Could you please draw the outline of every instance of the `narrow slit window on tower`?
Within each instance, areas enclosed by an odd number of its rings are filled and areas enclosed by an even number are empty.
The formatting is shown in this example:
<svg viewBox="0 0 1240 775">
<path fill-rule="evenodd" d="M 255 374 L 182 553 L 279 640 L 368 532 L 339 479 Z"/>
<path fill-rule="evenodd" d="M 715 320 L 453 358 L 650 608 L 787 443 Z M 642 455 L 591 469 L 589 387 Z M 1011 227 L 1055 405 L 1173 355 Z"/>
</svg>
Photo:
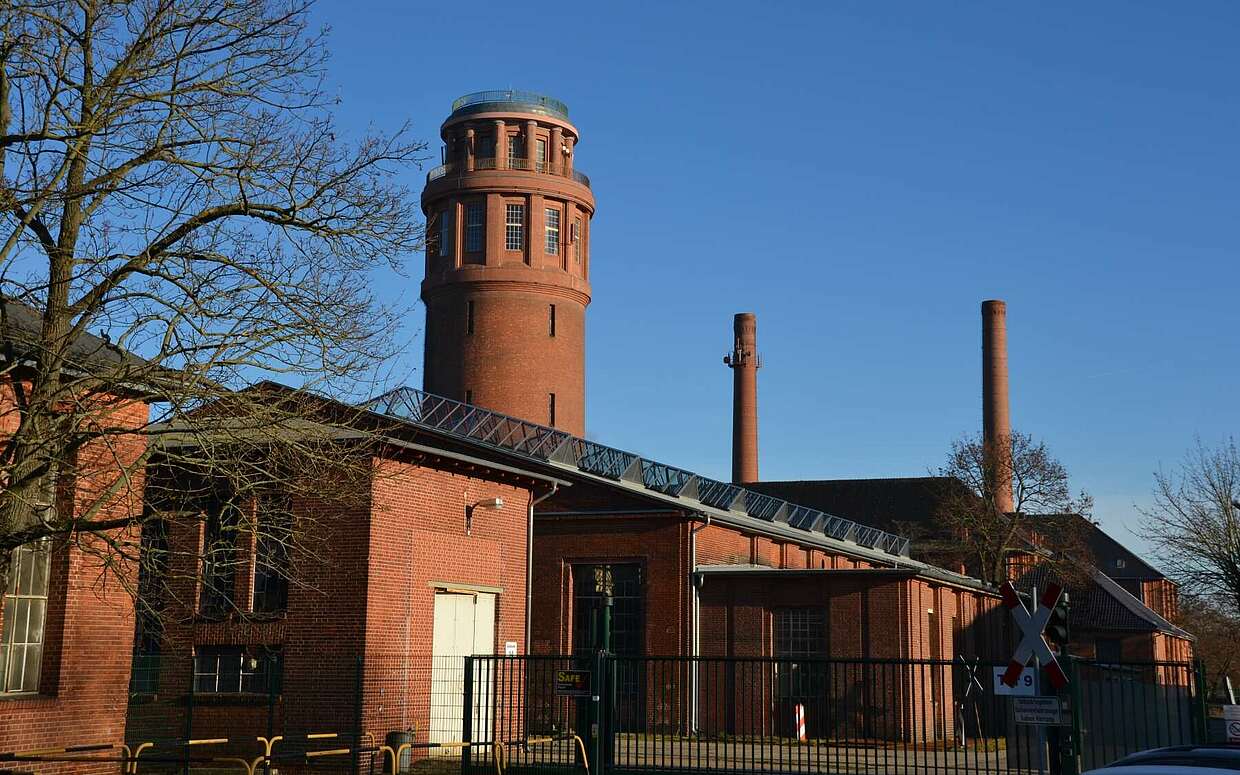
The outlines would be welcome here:
<svg viewBox="0 0 1240 775">
<path fill-rule="evenodd" d="M 471 300 L 467 302 L 466 324 L 467 334 L 471 335 L 474 334 L 475 328 L 475 302 Z"/>
<path fill-rule="evenodd" d="M 483 250 L 484 236 L 484 230 L 485 208 L 482 202 L 473 202 L 466 206 L 465 252 L 479 252 Z"/>
<path fill-rule="evenodd" d="M 506 204 L 506 223 L 505 244 L 506 250 L 523 250 L 523 236 L 525 208 L 523 204 Z"/>
<path fill-rule="evenodd" d="M 546 208 L 545 213 L 546 253 L 549 255 L 555 255 L 559 253 L 560 231 L 560 211 L 555 208 Z"/>
<path fill-rule="evenodd" d="M 446 257 L 452 254 L 452 210 L 449 208 L 442 212 L 439 219 L 439 253 L 440 257 Z"/>
<path fill-rule="evenodd" d="M 549 334 L 552 338 L 556 336 L 556 305 L 552 303 L 549 307 Z"/>
<path fill-rule="evenodd" d="M 582 252 L 582 218 L 576 218 L 573 224 L 571 237 L 573 244 L 574 262 L 580 265 Z"/>
<path fill-rule="evenodd" d="M 537 171 L 545 171 L 546 167 L 546 139 L 538 139 L 536 142 L 536 153 Z"/>
<path fill-rule="evenodd" d="M 556 425 L 556 393 L 549 393 L 549 425 L 553 427 Z"/>
</svg>

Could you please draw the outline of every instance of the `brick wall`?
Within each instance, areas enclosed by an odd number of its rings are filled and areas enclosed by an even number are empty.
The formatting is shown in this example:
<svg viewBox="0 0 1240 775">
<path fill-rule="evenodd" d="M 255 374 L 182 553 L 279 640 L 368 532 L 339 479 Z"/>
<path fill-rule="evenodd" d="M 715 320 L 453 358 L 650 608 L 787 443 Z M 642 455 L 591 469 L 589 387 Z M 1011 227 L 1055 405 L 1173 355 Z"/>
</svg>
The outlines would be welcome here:
<svg viewBox="0 0 1240 775">
<path fill-rule="evenodd" d="M 695 529 L 696 565 L 763 565 L 773 568 L 809 568 L 868 569 L 869 563 L 786 541 L 746 534 L 736 529 L 715 524 L 704 526 L 681 516 L 636 514 L 619 516 L 571 517 L 544 515 L 536 520 L 534 546 L 534 594 L 533 649 L 535 653 L 570 653 L 572 649 L 572 569 L 573 564 L 636 562 L 642 564 L 647 622 L 646 653 L 654 655 L 689 654 L 691 647 L 687 613 L 691 603 L 688 589 L 690 532 Z M 827 590 L 807 581 L 804 589 L 817 589 L 816 595 L 829 595 L 841 612 L 848 610 L 830 636 L 833 656 L 863 656 L 862 640 L 873 644 L 869 656 L 920 657 L 930 651 L 922 620 L 935 599 L 927 583 L 918 581 L 920 617 L 883 598 L 863 620 L 857 591 L 849 599 L 836 585 Z M 946 618 L 940 628 L 944 632 L 941 653 L 949 656 L 952 644 L 951 616 L 960 617 L 962 629 L 968 629 L 993 606 L 993 595 L 962 591 L 945 593 Z M 752 606 L 740 606 L 732 615 L 744 617 L 763 606 L 769 607 L 778 587 L 767 585 L 745 594 L 757 594 Z M 752 637 L 737 646 L 739 653 L 767 654 Z M 736 624 L 737 629 L 758 632 L 762 625 L 757 619 Z M 962 595 L 970 606 L 957 612 L 957 600 Z M 710 615 L 702 613 L 704 639 Z M 895 587 L 887 586 L 882 595 L 896 596 Z M 979 642 L 993 639 L 988 635 L 975 637 Z"/>
<path fill-rule="evenodd" d="M 685 624 L 687 620 L 688 553 L 687 544 L 689 525 L 679 517 L 635 515 L 621 518 L 556 518 L 552 520 L 536 520 L 534 544 L 534 591 L 531 653 L 551 654 L 572 652 L 572 565 L 591 563 L 637 563 L 641 565 L 646 625 L 644 636 L 646 653 L 665 655 L 687 653 L 688 644 Z"/>
<path fill-rule="evenodd" d="M 291 507 L 314 531 L 313 540 L 321 548 L 297 568 L 284 614 L 261 616 L 244 611 L 253 575 L 238 572 L 234 596 L 244 609 L 209 622 L 187 609 L 169 612 L 158 696 L 141 698 L 130 707 L 130 739 L 182 737 L 186 729 L 185 702 L 190 687 L 193 647 L 219 645 L 282 648 L 284 660 L 283 691 L 274 700 L 274 727 L 288 736 L 309 733 L 352 733 L 360 688 L 362 729 L 381 742 L 388 731 L 417 728 L 419 740 L 425 741 L 429 724 L 434 604 L 437 587 L 488 590 L 496 594 L 495 636 L 489 650 L 501 650 L 509 640 L 524 651 L 527 517 L 533 482 L 458 464 L 451 461 L 384 458 L 375 460 L 367 495 L 349 504 L 302 499 Z M 254 756 L 253 738 L 267 729 L 268 697 L 196 695 L 194 702 L 193 736 L 242 738 L 244 751 Z M 202 523 L 186 520 L 169 540 L 182 566 L 176 570 L 177 600 L 197 601 L 196 559 L 202 540 Z M 474 508 L 471 529 L 466 529 L 467 505 L 497 497 L 504 501 L 501 509 Z M 359 687 L 358 659 L 365 659 Z M 230 749 L 224 745 L 210 751 L 216 755 Z"/>
<path fill-rule="evenodd" d="M 124 586 L 136 582 L 135 569 L 123 563 L 106 568 L 104 559 L 113 556 L 101 539 L 84 536 L 72 542 L 53 544 L 41 676 L 38 696 L 0 696 L 0 750 L 60 747 L 77 744 L 122 742 L 125 735 L 125 716 L 134 623 L 133 602 Z M 77 475 L 63 479 L 67 492 L 62 493 L 62 507 L 72 507 L 80 513 L 94 507 L 99 520 L 138 514 L 143 484 L 142 470 L 131 472 L 129 486 L 116 495 L 105 495 L 117 481 L 122 467 L 133 465 L 146 450 L 143 437 L 122 435 L 86 445 L 78 454 Z M 147 422 L 147 405 L 131 399 L 100 399 L 99 407 L 110 427 L 135 428 Z M 7 433 L 15 427 L 11 386 L 0 388 L 0 414 Z M 47 765 L 33 768 L 41 772 L 95 770 L 113 772 L 116 766 Z M 131 537 L 117 530 L 110 537 L 127 541 Z"/>
</svg>

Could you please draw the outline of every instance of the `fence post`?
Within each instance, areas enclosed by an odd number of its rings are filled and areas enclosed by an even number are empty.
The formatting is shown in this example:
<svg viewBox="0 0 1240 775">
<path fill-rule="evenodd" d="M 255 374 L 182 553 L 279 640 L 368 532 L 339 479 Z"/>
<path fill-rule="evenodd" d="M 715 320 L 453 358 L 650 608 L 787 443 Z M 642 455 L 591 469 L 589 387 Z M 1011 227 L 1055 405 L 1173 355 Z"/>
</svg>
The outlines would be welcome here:
<svg viewBox="0 0 1240 775">
<path fill-rule="evenodd" d="M 363 673 L 364 659 L 360 654 L 356 659 L 354 695 L 354 714 L 352 756 L 352 770 L 355 775 L 360 775 L 360 746 L 362 738 Z"/>
<path fill-rule="evenodd" d="M 267 668 L 268 696 L 268 712 L 266 738 L 270 741 L 274 735 L 274 721 L 276 690 L 276 657 L 273 652 L 269 652 L 264 656 L 268 663 Z M 264 775 L 270 775 L 271 769 L 270 757 L 264 757 Z"/>
<path fill-rule="evenodd" d="M 607 697 L 605 675 L 605 657 L 606 653 L 602 648 L 595 652 L 592 668 L 591 683 L 592 722 L 590 731 L 592 755 L 595 763 L 595 771 L 598 775 L 602 775 L 606 768 L 603 759 L 604 746 L 603 741 L 607 733 L 606 710 L 606 704 L 603 700 Z"/>
<path fill-rule="evenodd" d="M 1204 662 L 1201 658 L 1196 658 L 1193 663 L 1194 701 L 1194 709 L 1196 718 L 1195 731 L 1195 744 L 1207 744 L 1209 740 L 1207 701 L 1207 680 Z"/>
<path fill-rule="evenodd" d="M 195 658 L 192 654 L 189 658 L 188 681 L 188 690 L 186 696 L 186 714 L 184 744 L 185 759 L 183 767 L 183 775 L 189 775 L 191 763 L 190 758 L 191 748 L 187 742 L 193 738 L 193 715 L 195 695 Z"/>
<path fill-rule="evenodd" d="M 464 661 L 462 711 L 462 742 L 471 743 L 473 734 L 473 712 L 474 656 L 465 656 Z M 468 745 L 461 747 L 461 769 L 462 775 L 467 775 L 471 765 L 472 747 Z"/>
<path fill-rule="evenodd" d="M 1065 775 L 1078 775 L 1082 771 L 1083 743 L 1083 691 L 1076 657 L 1067 654 L 1065 648 L 1063 656 L 1067 674 L 1070 695 L 1071 729 L 1071 738 L 1067 753 L 1071 759 L 1065 769 Z"/>
</svg>

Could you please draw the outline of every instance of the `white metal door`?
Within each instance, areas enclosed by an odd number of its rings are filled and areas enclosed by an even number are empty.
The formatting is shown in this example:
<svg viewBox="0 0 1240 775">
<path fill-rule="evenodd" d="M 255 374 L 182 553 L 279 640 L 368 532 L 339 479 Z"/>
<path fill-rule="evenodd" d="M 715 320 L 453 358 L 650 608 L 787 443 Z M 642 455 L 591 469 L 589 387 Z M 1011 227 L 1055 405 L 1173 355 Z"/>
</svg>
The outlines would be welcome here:
<svg viewBox="0 0 1240 775">
<path fill-rule="evenodd" d="M 435 595 L 432 641 L 432 662 L 429 742 L 460 742 L 462 735 L 462 703 L 464 692 L 464 657 L 474 654 L 489 654 L 493 651 L 494 634 L 495 595 L 487 593 L 440 592 Z M 485 675 L 474 675 L 474 740 L 489 740 L 490 717 L 489 681 Z M 449 756 L 460 752 L 452 749 L 431 749 Z M 480 666 L 475 672 L 483 673 L 486 666 Z"/>
</svg>

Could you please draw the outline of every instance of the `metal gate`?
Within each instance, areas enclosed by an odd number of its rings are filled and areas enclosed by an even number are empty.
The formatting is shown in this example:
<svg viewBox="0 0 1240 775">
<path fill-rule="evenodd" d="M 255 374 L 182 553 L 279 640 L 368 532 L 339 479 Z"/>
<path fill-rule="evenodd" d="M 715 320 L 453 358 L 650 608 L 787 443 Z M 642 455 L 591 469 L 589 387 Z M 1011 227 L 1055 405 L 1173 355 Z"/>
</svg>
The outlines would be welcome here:
<svg viewBox="0 0 1240 775">
<path fill-rule="evenodd" d="M 1057 698 L 1064 709 L 1061 726 L 1018 723 L 1015 711 L 1022 698 L 996 691 L 994 672 L 1007 664 L 987 661 L 648 657 L 598 654 L 591 657 L 474 657 L 467 660 L 466 672 L 486 679 L 489 708 L 479 713 L 477 696 L 464 703 L 470 720 L 492 719 L 490 729 L 465 729 L 479 739 L 505 742 L 507 768 L 535 772 L 566 772 L 590 763 L 590 771 L 637 774 L 695 771 L 726 773 L 791 773 L 810 772 L 902 774 L 1073 775 L 1142 749 L 1203 741 L 1205 718 L 1197 665 L 1179 662 L 1135 662 L 1115 664 L 1069 659 L 1070 689 Z M 588 671 L 589 695 L 569 697 L 556 679 L 571 670 Z M 463 763 L 466 772 L 494 771 L 489 755 L 465 751 Z"/>
</svg>

